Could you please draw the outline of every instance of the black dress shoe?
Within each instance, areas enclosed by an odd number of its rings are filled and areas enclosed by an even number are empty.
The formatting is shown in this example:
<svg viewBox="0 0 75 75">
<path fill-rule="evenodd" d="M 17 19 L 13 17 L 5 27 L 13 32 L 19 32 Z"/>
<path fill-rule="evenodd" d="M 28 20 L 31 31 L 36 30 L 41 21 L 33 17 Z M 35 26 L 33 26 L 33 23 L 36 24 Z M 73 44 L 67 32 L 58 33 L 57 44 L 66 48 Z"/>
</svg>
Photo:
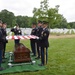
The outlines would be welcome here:
<svg viewBox="0 0 75 75">
<path fill-rule="evenodd" d="M 44 66 L 44 64 L 37 64 L 40 66 Z"/>
<path fill-rule="evenodd" d="M 40 59 L 40 57 L 36 57 L 35 59 Z"/>
</svg>

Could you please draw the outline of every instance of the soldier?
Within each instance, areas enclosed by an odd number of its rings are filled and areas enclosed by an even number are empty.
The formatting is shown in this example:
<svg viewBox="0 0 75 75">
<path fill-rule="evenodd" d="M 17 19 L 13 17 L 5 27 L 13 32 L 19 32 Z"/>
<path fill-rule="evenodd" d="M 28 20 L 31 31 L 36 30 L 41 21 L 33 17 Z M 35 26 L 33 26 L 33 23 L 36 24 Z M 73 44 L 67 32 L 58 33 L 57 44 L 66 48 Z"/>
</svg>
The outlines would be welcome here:
<svg viewBox="0 0 75 75">
<path fill-rule="evenodd" d="M 6 43 L 8 43 L 8 40 L 6 38 L 7 35 L 6 30 L 7 25 L 8 24 L 4 23 L 2 25 L 2 31 L 4 40 L 3 45 L 3 53 L 2 58 L 5 58 L 5 53 L 6 47 Z"/>
<path fill-rule="evenodd" d="M 34 39 L 30 39 L 31 48 L 32 50 L 33 56 L 36 56 L 36 40 Z M 31 35 L 36 35 L 36 23 L 34 23 L 33 22 L 32 27 Z"/>
<path fill-rule="evenodd" d="M 2 52 L 3 48 L 3 43 L 4 39 L 3 39 L 2 26 L 2 21 L 0 19 L 0 71 L 5 70 L 1 67 L 2 59 L 2 53 L 3 51 Z"/>
<path fill-rule="evenodd" d="M 36 30 L 37 28 L 36 32 L 36 36 L 40 37 L 41 35 L 42 29 L 43 31 L 42 25 L 42 21 L 38 21 L 37 27 Z M 41 48 L 39 44 L 40 40 L 38 39 L 36 40 L 37 48 L 37 55 L 36 59 L 39 59 L 40 57 L 40 48 Z"/>
<path fill-rule="evenodd" d="M 42 66 L 46 64 L 47 64 L 48 54 L 49 41 L 48 43 L 49 32 L 47 26 L 48 26 L 48 22 L 44 21 L 43 22 L 43 31 L 41 32 L 41 36 L 39 37 L 41 49 L 41 62 L 40 66 Z"/>
<path fill-rule="evenodd" d="M 15 33 L 13 34 L 17 36 L 18 35 L 22 35 L 22 32 L 20 28 L 19 29 L 19 25 L 15 25 L 17 26 L 13 26 L 15 27 L 10 30 Z M 19 44 L 20 40 L 21 39 L 15 39 L 14 41 L 16 46 L 16 44 Z"/>
</svg>

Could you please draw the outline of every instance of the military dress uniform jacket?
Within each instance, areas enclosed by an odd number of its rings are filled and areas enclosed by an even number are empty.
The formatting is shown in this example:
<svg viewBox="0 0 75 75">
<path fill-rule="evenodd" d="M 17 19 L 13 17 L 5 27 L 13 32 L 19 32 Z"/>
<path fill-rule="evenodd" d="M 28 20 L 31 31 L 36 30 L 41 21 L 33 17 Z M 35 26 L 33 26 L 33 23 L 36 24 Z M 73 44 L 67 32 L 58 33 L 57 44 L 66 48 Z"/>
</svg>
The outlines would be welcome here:
<svg viewBox="0 0 75 75">
<path fill-rule="evenodd" d="M 4 43 L 8 43 L 8 40 L 6 39 L 7 33 L 6 34 L 6 29 L 3 28 L 1 29 L 3 34 Z"/>
<path fill-rule="evenodd" d="M 41 27 L 37 27 L 36 30 L 37 28 L 36 32 L 36 36 L 40 37 L 41 35 L 42 30 L 43 32 L 43 28 Z M 40 39 L 36 40 L 37 44 L 40 46 L 39 42 L 40 44 L 40 40 L 38 40 Z"/>
<path fill-rule="evenodd" d="M 41 32 L 41 36 L 39 38 L 40 42 L 40 46 L 43 47 L 49 47 L 48 36 L 49 38 L 49 33 L 48 28 L 46 28 Z"/>
<path fill-rule="evenodd" d="M 36 37 L 36 33 L 37 29 L 35 28 L 33 28 L 31 32 L 31 35 L 35 35 Z M 36 40 L 34 39 L 29 39 L 34 41 Z"/>
<path fill-rule="evenodd" d="M 33 28 L 31 32 L 31 35 L 36 35 L 36 28 Z"/>
<path fill-rule="evenodd" d="M 40 37 L 41 35 L 41 33 L 43 29 L 42 27 L 37 27 L 36 30 L 37 28 L 36 32 L 36 36 Z"/>
<path fill-rule="evenodd" d="M 21 29 L 13 28 L 12 27 L 11 31 L 14 32 L 15 35 L 22 35 L 22 33 Z"/>
</svg>

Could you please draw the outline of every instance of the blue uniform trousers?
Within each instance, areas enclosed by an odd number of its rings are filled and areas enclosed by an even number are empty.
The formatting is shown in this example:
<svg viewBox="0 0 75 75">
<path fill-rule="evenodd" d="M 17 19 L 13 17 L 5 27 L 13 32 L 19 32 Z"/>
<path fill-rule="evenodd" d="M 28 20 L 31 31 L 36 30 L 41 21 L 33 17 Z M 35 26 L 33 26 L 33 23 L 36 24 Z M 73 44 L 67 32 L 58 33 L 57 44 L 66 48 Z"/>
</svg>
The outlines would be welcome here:
<svg viewBox="0 0 75 75">
<path fill-rule="evenodd" d="M 40 58 L 41 54 L 40 53 L 41 46 L 40 48 L 38 41 L 36 44 L 37 44 L 37 55 L 38 53 L 37 57 Z"/>
<path fill-rule="evenodd" d="M 45 65 L 46 63 L 47 65 L 48 57 L 48 48 L 44 47 L 41 47 L 41 64 Z"/>
<path fill-rule="evenodd" d="M 36 49 L 35 42 L 31 41 L 31 46 L 32 52 L 35 57 L 36 54 Z"/>
</svg>

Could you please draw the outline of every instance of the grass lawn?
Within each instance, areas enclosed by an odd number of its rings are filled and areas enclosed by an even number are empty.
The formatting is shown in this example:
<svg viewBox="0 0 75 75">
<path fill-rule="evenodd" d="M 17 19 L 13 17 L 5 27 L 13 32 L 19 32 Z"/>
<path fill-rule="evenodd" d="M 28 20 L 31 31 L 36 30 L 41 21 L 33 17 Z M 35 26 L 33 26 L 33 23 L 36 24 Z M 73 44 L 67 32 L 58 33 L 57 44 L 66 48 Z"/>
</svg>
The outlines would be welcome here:
<svg viewBox="0 0 75 75">
<path fill-rule="evenodd" d="M 30 72 L 13 73 L 11 74 L 3 74 L 6 75 L 75 75 L 75 38 L 64 38 L 62 39 L 49 39 L 50 45 L 48 52 L 48 64 L 46 65 L 47 67 L 48 68 L 42 71 Z M 12 41 L 9 41 L 8 45 L 7 43 L 7 47 L 6 51 L 13 51 L 14 49 L 14 44 L 13 39 Z M 29 49 L 30 47 L 30 45 L 29 40 L 21 40 L 21 42 L 25 44 Z"/>
</svg>

